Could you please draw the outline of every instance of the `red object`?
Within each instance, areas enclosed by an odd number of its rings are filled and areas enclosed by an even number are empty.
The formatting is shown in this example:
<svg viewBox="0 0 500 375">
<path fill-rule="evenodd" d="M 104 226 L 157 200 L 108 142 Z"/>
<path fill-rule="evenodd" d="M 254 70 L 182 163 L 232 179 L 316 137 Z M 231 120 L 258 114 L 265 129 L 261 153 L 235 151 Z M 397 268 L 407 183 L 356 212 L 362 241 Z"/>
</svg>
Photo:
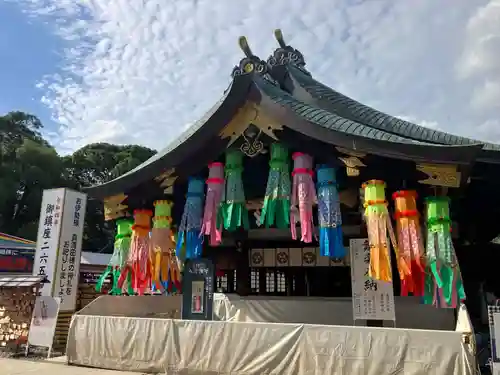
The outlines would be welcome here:
<svg viewBox="0 0 500 375">
<path fill-rule="evenodd" d="M 0 256 L 0 272 L 31 272 L 33 264 L 25 257 L 19 256 Z"/>
<path fill-rule="evenodd" d="M 221 270 L 217 269 L 216 272 L 216 277 L 223 277 L 225 274 L 225 272 Z"/>
</svg>

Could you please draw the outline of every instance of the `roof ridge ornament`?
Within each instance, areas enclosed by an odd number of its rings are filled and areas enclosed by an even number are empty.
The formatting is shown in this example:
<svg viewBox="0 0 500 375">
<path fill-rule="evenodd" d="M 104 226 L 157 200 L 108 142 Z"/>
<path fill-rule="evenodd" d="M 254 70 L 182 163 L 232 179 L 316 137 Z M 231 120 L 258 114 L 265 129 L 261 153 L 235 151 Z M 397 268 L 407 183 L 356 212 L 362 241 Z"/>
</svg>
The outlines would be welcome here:
<svg viewBox="0 0 500 375">
<path fill-rule="evenodd" d="M 279 46 L 267 60 L 267 62 L 270 67 L 279 66 L 290 64 L 298 68 L 308 75 L 311 75 L 305 68 L 306 63 L 303 54 L 298 50 L 285 43 L 281 29 L 274 29 L 274 35 L 279 45 Z"/>
<path fill-rule="evenodd" d="M 233 79 L 237 76 L 251 74 L 257 74 L 275 85 L 277 85 L 276 81 L 271 77 L 270 72 L 269 66 L 267 62 L 261 59 L 253 53 L 251 49 L 245 36 L 239 36 L 238 43 L 241 49 L 244 53 L 245 57 L 241 59 L 238 65 L 234 67 L 231 75 Z"/>
</svg>

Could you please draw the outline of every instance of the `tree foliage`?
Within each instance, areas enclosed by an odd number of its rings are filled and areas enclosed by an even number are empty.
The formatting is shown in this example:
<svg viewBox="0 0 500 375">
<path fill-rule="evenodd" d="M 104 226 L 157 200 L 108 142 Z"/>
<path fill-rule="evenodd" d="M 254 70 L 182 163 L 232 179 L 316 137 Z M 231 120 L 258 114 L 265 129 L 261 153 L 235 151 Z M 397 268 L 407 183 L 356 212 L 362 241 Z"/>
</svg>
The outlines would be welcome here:
<svg viewBox="0 0 500 375">
<path fill-rule="evenodd" d="M 153 155 L 156 151 L 136 145 L 121 146 L 104 143 L 87 145 L 68 156 L 60 157 L 55 150 L 42 136 L 43 125 L 37 117 L 23 112 L 12 112 L 0 117 L 0 231 L 30 239 L 35 240 L 43 190 L 51 188 L 64 187 L 79 189 L 109 181 L 132 169 Z M 84 236 L 84 249 L 97 250 L 108 247 L 113 235 L 105 226 L 102 202 L 89 199 L 87 206 L 86 222 Z"/>
</svg>

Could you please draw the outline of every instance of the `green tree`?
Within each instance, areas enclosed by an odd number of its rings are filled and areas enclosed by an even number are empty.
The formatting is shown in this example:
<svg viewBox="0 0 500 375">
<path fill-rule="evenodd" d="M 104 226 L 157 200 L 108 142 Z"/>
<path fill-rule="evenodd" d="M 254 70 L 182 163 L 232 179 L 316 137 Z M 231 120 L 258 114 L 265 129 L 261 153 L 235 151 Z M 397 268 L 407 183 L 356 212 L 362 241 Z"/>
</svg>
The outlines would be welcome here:
<svg viewBox="0 0 500 375">
<path fill-rule="evenodd" d="M 67 187 L 79 190 L 86 187 L 107 182 L 132 169 L 154 155 L 155 151 L 136 145 L 120 146 L 102 143 L 88 145 L 65 157 L 59 157 L 56 151 L 42 136 L 43 125 L 37 117 L 23 112 L 12 112 L 0 117 L 0 231 L 26 238 L 36 240 L 42 196 L 45 189 Z M 84 233 L 84 249 L 91 250 L 112 249 L 113 230 L 107 228 L 104 219 L 103 205 L 100 200 L 88 199 Z"/>
<path fill-rule="evenodd" d="M 136 145 L 128 145 L 122 146 L 105 143 L 98 143 L 88 145 L 76 151 L 70 156 L 64 158 L 64 162 L 67 181 L 72 184 L 73 188 L 79 189 L 108 182 L 131 170 L 155 154 L 155 151 L 148 148 Z M 108 252 L 112 251 L 114 228 L 109 227 L 104 220 L 104 210 L 102 201 L 89 198 L 87 204 L 83 249 L 90 250 Z"/>
<path fill-rule="evenodd" d="M 63 173 L 63 164 L 56 151 L 43 138 L 40 133 L 42 125 L 39 119 L 32 115 L 20 112 L 12 112 L 0 117 L 0 230 L 12 234 L 31 239 L 36 239 L 37 226 L 43 190 L 64 184 Z"/>
</svg>

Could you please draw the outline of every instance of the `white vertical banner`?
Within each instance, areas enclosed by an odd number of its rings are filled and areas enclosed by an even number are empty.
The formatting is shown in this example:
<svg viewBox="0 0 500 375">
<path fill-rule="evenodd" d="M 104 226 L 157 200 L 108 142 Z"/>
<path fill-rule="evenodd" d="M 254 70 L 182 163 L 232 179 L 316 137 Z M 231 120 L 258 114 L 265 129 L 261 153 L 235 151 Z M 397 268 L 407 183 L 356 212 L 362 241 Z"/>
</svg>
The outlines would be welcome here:
<svg viewBox="0 0 500 375">
<path fill-rule="evenodd" d="M 369 271 L 370 253 L 369 243 L 367 239 L 350 239 L 350 246 L 351 275 L 352 289 L 353 313 L 353 320 L 387 320 L 396 321 L 395 310 L 393 283 L 373 279 L 368 276 Z"/>
<path fill-rule="evenodd" d="M 78 288 L 82 242 L 87 195 L 80 192 L 66 189 L 65 195 L 58 255 L 54 277 L 54 283 L 53 296 L 61 298 L 60 307 L 60 311 L 74 311 L 76 307 L 76 301 Z"/>
<path fill-rule="evenodd" d="M 56 266 L 59 240 L 62 223 L 62 217 L 65 189 L 50 189 L 43 192 L 42 202 L 39 220 L 39 225 L 37 237 L 36 250 L 33 268 L 33 275 L 38 276 L 46 276 L 49 282 L 42 285 L 40 292 L 42 296 L 52 296 L 53 282 Z"/>
<path fill-rule="evenodd" d="M 53 341 L 56 328 L 57 320 L 60 304 L 60 299 L 48 296 L 38 296 L 36 299 L 28 335 L 28 344 L 31 345 L 46 347 L 51 348 Z"/>
</svg>

